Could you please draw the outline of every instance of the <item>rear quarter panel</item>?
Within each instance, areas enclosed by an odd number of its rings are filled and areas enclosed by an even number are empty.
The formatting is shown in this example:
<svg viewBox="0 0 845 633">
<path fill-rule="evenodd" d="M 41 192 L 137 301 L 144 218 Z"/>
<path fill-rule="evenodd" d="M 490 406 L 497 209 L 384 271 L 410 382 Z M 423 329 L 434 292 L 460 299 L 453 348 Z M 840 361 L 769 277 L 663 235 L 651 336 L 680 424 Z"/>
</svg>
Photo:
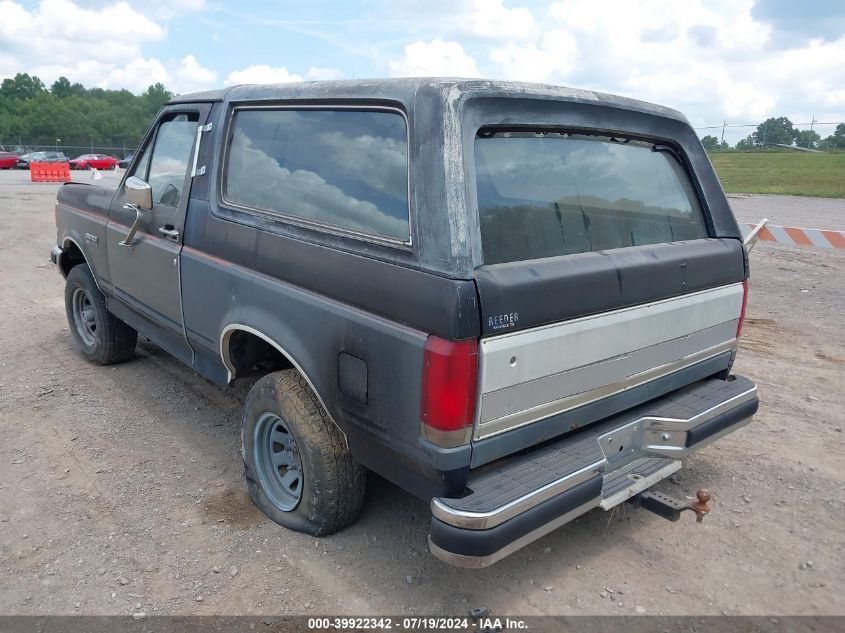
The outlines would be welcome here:
<svg viewBox="0 0 845 633">
<path fill-rule="evenodd" d="M 420 496 L 434 496 L 446 489 L 432 454 L 420 437 L 420 398 L 426 328 L 387 316 L 330 296 L 351 293 L 365 298 L 377 289 L 378 300 L 389 313 L 392 305 L 404 306 L 426 296 L 439 296 L 446 300 L 432 300 L 432 308 L 448 314 L 445 306 L 462 296 L 449 285 L 433 291 L 422 290 L 415 299 L 404 300 L 413 289 L 403 280 L 405 275 L 425 277 L 425 273 L 349 255 L 215 217 L 209 211 L 208 201 L 191 199 L 182 262 L 183 307 L 188 338 L 193 346 L 209 357 L 221 358 L 221 337 L 227 328 L 244 326 L 273 341 L 300 368 L 324 404 L 330 416 L 344 432 L 354 456 L 366 466 Z M 358 402 L 340 390 L 339 362 L 341 352 L 362 360 L 366 367 L 366 402 Z M 349 269 L 360 265 L 383 267 L 380 271 L 349 277 Z M 332 280 L 334 290 L 321 287 L 325 279 Z M 468 452 L 462 466 L 469 466 Z"/>
</svg>

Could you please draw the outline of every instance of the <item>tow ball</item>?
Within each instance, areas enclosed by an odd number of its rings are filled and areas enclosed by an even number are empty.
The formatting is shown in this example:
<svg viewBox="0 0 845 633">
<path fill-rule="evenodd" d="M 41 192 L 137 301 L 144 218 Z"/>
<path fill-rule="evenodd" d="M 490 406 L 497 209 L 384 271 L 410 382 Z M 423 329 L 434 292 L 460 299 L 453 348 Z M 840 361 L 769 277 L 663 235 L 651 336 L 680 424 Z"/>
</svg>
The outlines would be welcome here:
<svg viewBox="0 0 845 633">
<path fill-rule="evenodd" d="M 696 516 L 696 522 L 701 523 L 706 515 L 710 512 L 711 493 L 705 489 L 699 489 L 696 493 L 697 500 L 693 502 L 676 498 L 654 491 L 646 490 L 633 497 L 630 501 L 636 506 L 641 507 L 673 522 L 678 521 L 683 511 L 688 510 L 694 512 Z"/>
</svg>

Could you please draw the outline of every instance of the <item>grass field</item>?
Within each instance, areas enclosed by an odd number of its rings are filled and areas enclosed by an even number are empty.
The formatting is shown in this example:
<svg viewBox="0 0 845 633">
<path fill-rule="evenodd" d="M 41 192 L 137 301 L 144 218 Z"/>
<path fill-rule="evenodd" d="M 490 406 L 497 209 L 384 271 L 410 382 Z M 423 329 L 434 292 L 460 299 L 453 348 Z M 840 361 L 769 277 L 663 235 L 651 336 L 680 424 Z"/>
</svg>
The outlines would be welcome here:
<svg viewBox="0 0 845 633">
<path fill-rule="evenodd" d="M 725 191 L 729 193 L 760 193 L 845 198 L 845 153 L 816 154 L 795 152 L 727 153 L 722 154 L 715 152 L 710 157 Z"/>
</svg>

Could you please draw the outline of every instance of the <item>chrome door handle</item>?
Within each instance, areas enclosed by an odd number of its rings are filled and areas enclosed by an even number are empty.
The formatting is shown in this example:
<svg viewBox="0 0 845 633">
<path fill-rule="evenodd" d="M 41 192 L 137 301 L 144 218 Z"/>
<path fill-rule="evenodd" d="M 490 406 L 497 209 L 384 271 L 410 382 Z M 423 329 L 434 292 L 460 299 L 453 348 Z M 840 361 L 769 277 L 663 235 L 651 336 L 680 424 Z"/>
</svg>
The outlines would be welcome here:
<svg viewBox="0 0 845 633">
<path fill-rule="evenodd" d="M 173 241 L 178 242 L 179 236 L 180 235 L 179 231 L 174 228 L 167 228 L 167 226 L 162 226 L 164 227 L 159 227 L 158 231 L 167 238 Z"/>
</svg>

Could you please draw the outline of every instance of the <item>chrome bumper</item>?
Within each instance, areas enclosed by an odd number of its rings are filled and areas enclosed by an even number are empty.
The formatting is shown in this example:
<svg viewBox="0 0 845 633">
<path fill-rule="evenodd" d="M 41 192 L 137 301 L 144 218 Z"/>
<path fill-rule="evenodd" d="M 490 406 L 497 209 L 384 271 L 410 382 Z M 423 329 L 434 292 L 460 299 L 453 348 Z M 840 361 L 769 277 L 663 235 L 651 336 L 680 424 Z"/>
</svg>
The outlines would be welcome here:
<svg viewBox="0 0 845 633">
<path fill-rule="evenodd" d="M 595 507 L 612 508 L 680 469 L 680 459 L 748 423 L 758 407 L 757 388 L 748 378 L 732 377 L 728 382 L 711 378 L 520 455 L 495 462 L 471 472 L 467 486 L 473 492 L 459 499 L 436 498 L 431 501 L 432 519 L 429 546 L 434 555 L 451 564 L 466 567 L 485 567 Z"/>
</svg>

